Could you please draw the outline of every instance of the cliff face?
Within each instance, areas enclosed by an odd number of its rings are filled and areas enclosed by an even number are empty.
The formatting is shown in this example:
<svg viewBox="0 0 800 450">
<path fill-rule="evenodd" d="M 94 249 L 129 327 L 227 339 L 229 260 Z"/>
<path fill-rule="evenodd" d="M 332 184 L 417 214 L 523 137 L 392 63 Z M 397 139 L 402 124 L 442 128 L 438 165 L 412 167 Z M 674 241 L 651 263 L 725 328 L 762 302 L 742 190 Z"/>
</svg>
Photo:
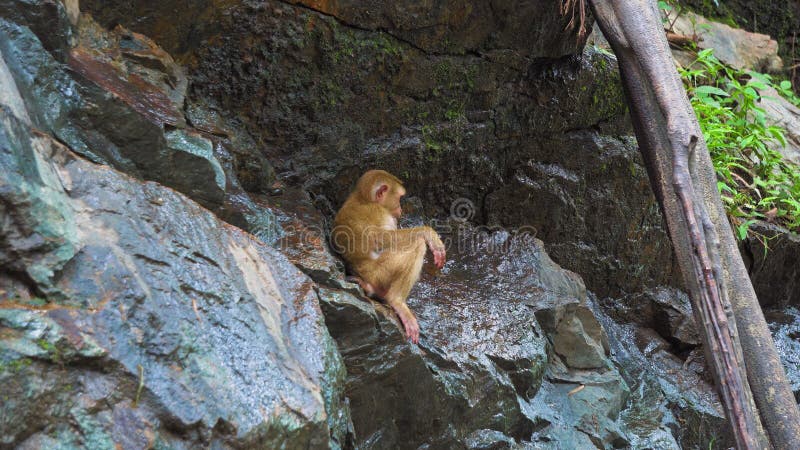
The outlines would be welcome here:
<svg viewBox="0 0 800 450">
<path fill-rule="evenodd" d="M 0 0 L 0 385 L 0 448 L 554 448 L 691 448 L 726 442 L 723 418 L 698 356 L 691 316 L 675 275 L 668 241 L 628 126 L 613 56 L 578 42 L 554 3 L 375 2 L 171 1 L 158 2 Z M 439 275 L 425 274 L 408 301 L 423 329 L 419 347 L 405 343 L 393 313 L 345 282 L 342 264 L 326 246 L 328 221 L 363 169 L 384 168 L 406 180 L 411 198 L 407 225 L 433 220 L 449 244 L 447 265 Z M 775 329 L 791 340 L 791 328 Z"/>
<path fill-rule="evenodd" d="M 192 117 L 192 111 L 210 109 L 232 119 L 233 126 L 252 135 L 254 147 L 240 150 L 266 155 L 284 180 L 304 186 L 324 213 L 331 214 L 341 203 L 355 178 L 368 167 L 383 167 L 398 174 L 418 198 L 425 216 L 446 216 L 456 199 L 468 199 L 474 206 L 471 218 L 477 224 L 508 227 L 534 226 L 557 262 L 580 273 L 600 296 L 637 292 L 641 285 L 675 284 L 669 244 L 625 118 L 625 110 L 614 59 L 592 50 L 581 56 L 582 43 L 568 30 L 555 2 L 536 2 L 522 6 L 506 2 L 419 5 L 415 2 L 371 3 L 367 8 L 360 2 L 192 2 L 193 7 L 176 2 L 130 4 L 126 2 L 83 2 L 103 26 L 122 23 L 155 39 L 187 66 L 189 122 L 202 129 L 208 117 Z"/>
</svg>

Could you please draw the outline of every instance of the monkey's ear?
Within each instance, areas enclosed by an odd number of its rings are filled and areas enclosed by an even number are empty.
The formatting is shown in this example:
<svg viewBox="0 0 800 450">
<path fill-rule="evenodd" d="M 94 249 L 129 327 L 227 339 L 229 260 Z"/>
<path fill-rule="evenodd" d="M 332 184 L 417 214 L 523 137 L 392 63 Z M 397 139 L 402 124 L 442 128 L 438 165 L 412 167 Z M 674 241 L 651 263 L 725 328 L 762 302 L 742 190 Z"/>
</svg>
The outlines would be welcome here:
<svg viewBox="0 0 800 450">
<path fill-rule="evenodd" d="M 373 189 L 373 200 L 376 202 L 381 202 L 384 198 L 388 190 L 388 185 L 384 183 L 382 183 L 378 185 Z"/>
</svg>

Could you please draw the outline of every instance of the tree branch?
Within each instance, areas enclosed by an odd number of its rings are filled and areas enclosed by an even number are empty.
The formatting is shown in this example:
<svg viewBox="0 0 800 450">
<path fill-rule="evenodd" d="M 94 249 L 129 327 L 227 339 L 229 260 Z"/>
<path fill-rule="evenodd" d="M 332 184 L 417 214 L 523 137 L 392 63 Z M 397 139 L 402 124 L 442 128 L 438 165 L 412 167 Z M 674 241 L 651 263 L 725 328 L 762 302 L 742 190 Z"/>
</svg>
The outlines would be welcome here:
<svg viewBox="0 0 800 450">
<path fill-rule="evenodd" d="M 737 248 L 717 190 L 715 174 L 698 124 L 676 71 L 654 2 L 643 0 L 591 0 L 592 11 L 617 56 L 634 127 L 650 178 L 668 227 L 678 261 L 693 303 L 694 314 L 701 331 L 706 355 L 716 379 L 724 409 L 734 432 L 737 447 L 741 449 L 765 448 L 769 445 L 759 419 L 759 413 L 776 448 L 793 448 L 800 440 L 800 416 Z M 744 331 L 740 338 L 747 352 L 742 352 L 737 322 Z M 753 392 L 759 406 L 757 410 L 753 401 Z"/>
</svg>

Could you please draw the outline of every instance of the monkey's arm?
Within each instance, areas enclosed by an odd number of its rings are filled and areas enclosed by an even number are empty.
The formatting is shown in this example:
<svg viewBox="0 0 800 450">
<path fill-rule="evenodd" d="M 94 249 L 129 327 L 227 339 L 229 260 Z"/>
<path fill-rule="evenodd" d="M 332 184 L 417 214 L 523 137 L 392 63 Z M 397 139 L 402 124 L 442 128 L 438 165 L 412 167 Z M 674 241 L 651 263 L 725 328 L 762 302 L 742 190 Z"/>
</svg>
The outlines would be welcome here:
<svg viewBox="0 0 800 450">
<path fill-rule="evenodd" d="M 392 230 L 381 229 L 375 230 L 373 237 L 373 241 L 379 251 L 404 251 L 410 249 L 420 238 L 424 239 L 426 243 L 439 239 L 437 233 L 431 228 L 426 226 Z"/>
<path fill-rule="evenodd" d="M 433 253 L 435 265 L 440 268 L 444 265 L 445 257 L 445 247 L 437 232 L 430 227 L 425 226 L 405 229 L 389 230 L 378 230 L 374 236 L 377 249 L 381 251 L 406 251 L 412 248 L 421 237 Z"/>
</svg>

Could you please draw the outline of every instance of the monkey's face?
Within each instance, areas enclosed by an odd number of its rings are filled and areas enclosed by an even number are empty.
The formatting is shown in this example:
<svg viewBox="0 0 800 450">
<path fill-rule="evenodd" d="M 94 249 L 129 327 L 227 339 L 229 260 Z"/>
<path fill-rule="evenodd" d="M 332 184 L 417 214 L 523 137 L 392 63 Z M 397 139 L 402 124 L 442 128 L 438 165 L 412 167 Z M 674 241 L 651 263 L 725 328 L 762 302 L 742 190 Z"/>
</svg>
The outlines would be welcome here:
<svg viewBox="0 0 800 450">
<path fill-rule="evenodd" d="M 398 190 L 394 190 L 391 194 L 387 196 L 387 201 L 384 206 L 390 213 L 395 219 L 400 219 L 402 212 L 401 204 L 400 203 L 402 198 L 405 194 L 405 191 L 402 187 Z"/>
<path fill-rule="evenodd" d="M 387 211 L 388 211 L 390 215 L 396 219 L 399 219 L 402 213 L 402 210 L 400 202 L 402 197 L 407 193 L 404 187 L 398 183 L 392 182 L 391 183 L 383 182 L 376 186 L 372 199 Z"/>
</svg>

